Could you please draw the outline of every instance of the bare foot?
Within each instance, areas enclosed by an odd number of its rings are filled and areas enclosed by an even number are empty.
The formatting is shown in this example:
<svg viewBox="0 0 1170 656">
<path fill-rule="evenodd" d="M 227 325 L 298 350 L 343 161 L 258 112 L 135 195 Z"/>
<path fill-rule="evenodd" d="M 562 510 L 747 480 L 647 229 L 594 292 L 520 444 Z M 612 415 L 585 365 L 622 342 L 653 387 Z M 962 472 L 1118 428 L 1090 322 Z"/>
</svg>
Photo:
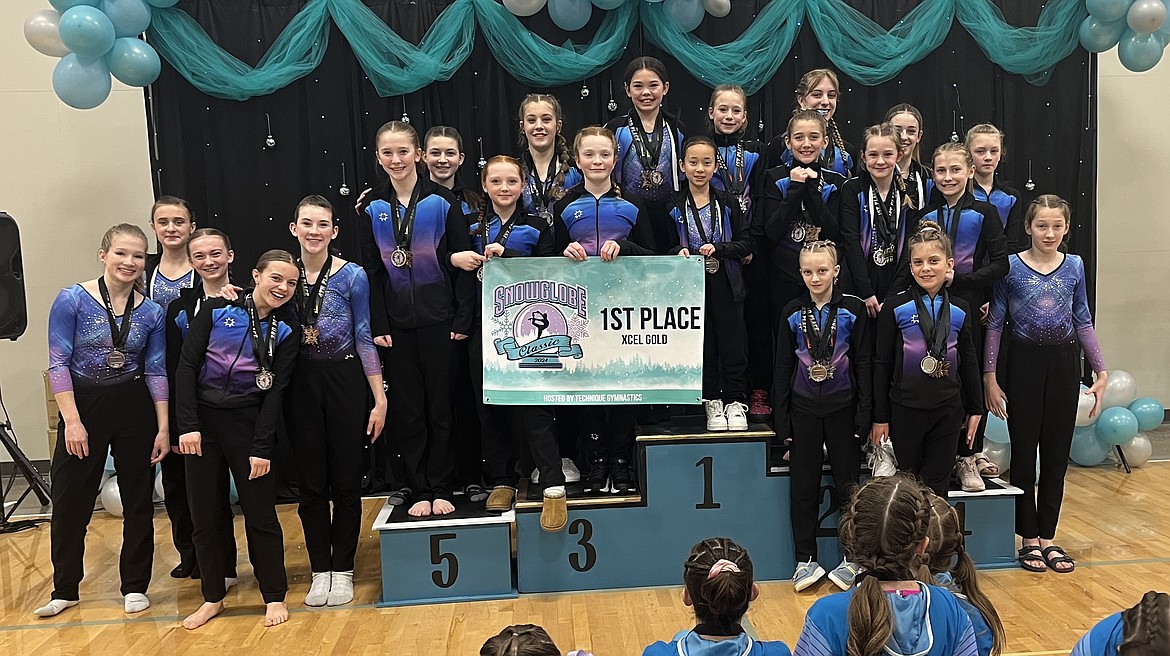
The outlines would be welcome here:
<svg viewBox="0 0 1170 656">
<path fill-rule="evenodd" d="M 206 602 L 196 611 L 182 621 L 183 627 L 189 630 L 197 629 L 202 626 L 222 612 L 224 608 L 223 601 L 214 603 Z"/>
<path fill-rule="evenodd" d="M 455 508 L 450 501 L 443 499 L 437 499 L 432 502 L 433 513 L 436 515 L 446 515 L 454 512 Z"/>
<path fill-rule="evenodd" d="M 265 627 L 272 627 L 283 623 L 287 621 L 289 616 L 287 605 L 283 602 L 274 602 L 266 604 Z"/>
<path fill-rule="evenodd" d="M 424 501 L 415 502 L 408 511 L 408 515 L 416 517 L 422 517 L 429 516 L 432 511 L 432 506 L 430 501 Z"/>
</svg>

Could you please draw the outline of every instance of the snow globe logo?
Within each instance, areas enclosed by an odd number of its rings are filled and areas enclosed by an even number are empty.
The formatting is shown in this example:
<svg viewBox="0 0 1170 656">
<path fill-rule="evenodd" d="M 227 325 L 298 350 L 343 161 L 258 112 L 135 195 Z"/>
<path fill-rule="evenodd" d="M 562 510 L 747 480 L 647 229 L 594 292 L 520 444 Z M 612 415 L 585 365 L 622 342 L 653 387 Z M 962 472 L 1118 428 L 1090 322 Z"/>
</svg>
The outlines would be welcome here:
<svg viewBox="0 0 1170 656">
<path fill-rule="evenodd" d="M 497 287 L 493 295 L 494 316 L 501 317 L 510 309 L 518 307 L 510 324 L 510 336 L 493 340 L 498 355 L 505 355 L 509 361 L 516 361 L 519 369 L 536 369 L 559 370 L 565 368 L 561 358 L 581 359 L 583 354 L 580 344 L 572 343 L 568 321 L 562 308 L 582 319 L 587 319 L 587 291 L 584 287 L 551 281 L 526 281 Z"/>
</svg>

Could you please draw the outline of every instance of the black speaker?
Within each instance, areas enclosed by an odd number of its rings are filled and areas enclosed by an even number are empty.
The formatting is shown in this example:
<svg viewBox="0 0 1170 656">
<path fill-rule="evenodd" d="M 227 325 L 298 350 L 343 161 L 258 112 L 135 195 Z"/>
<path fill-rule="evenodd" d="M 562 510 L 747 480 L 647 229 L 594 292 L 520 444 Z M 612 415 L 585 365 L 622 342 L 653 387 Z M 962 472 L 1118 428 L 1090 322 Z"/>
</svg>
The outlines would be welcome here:
<svg viewBox="0 0 1170 656">
<path fill-rule="evenodd" d="M 23 275 L 19 230 L 14 219 L 6 213 L 0 211 L 0 339 L 9 339 L 14 340 L 21 336 L 27 328 L 27 308 Z"/>
</svg>

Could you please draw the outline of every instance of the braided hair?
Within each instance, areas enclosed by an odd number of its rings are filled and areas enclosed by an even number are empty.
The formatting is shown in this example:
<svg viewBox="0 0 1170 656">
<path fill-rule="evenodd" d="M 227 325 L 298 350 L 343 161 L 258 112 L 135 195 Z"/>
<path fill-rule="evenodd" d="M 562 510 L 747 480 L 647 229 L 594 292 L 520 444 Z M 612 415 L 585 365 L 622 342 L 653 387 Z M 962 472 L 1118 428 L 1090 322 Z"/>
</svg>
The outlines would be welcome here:
<svg viewBox="0 0 1170 656">
<path fill-rule="evenodd" d="M 1002 623 L 994 606 L 978 585 L 975 565 L 965 550 L 965 539 L 957 511 L 944 499 L 930 492 L 930 521 L 927 535 L 930 539 L 919 579 L 925 582 L 934 583 L 936 574 L 950 572 L 961 593 L 975 606 L 992 632 L 993 640 L 991 655 L 998 656 L 1006 640 Z"/>
<path fill-rule="evenodd" d="M 839 93 L 840 85 L 838 77 L 834 71 L 822 68 L 808 71 L 801 78 L 795 91 L 798 101 L 799 109 L 804 108 L 798 100 L 805 97 L 819 84 L 826 79 L 831 82 L 835 90 Z M 827 118 L 826 122 L 831 144 L 841 153 L 843 160 L 846 153 L 846 146 L 834 118 Z"/>
<path fill-rule="evenodd" d="M 555 201 L 560 199 L 565 193 L 564 184 L 566 176 L 573 165 L 573 157 L 562 130 L 563 111 L 557 98 L 551 94 L 533 93 L 525 96 L 519 107 L 519 118 L 521 126 L 519 133 L 520 144 L 526 151 L 529 147 L 527 137 L 524 131 L 523 126 L 526 108 L 530 105 L 536 103 L 546 103 L 552 108 L 557 124 L 555 139 L 555 156 L 558 162 L 558 167 L 549 196 Z"/>
<path fill-rule="evenodd" d="M 727 537 L 712 537 L 704 540 L 693 546 L 684 567 L 684 584 L 692 602 L 696 618 L 700 623 L 715 627 L 726 635 L 733 635 L 753 597 L 754 573 L 752 562 L 746 550 Z M 725 561 L 731 563 L 734 567 L 725 567 Z"/>
<path fill-rule="evenodd" d="M 920 557 L 917 552 L 926 536 L 929 523 L 930 507 L 926 489 L 918 482 L 905 475 L 871 478 L 856 491 L 849 505 L 844 509 L 839 527 L 842 549 L 867 572 L 849 603 L 847 656 L 881 656 L 894 631 L 894 618 L 879 581 L 913 580 L 921 565 Z"/>
<path fill-rule="evenodd" d="M 914 118 L 918 125 L 919 135 L 920 140 L 923 123 L 923 118 L 921 112 L 913 105 L 906 103 L 900 103 L 890 108 L 885 115 L 883 123 L 891 123 L 894 117 L 900 114 L 907 114 Z M 913 161 L 919 161 L 921 141 L 915 144 L 911 157 Z"/>
<path fill-rule="evenodd" d="M 506 627 L 498 634 L 490 638 L 484 643 L 479 652 L 480 656 L 560 656 L 561 653 L 544 628 L 531 624 L 520 624 Z"/>
<path fill-rule="evenodd" d="M 866 128 L 862 138 L 862 150 L 863 156 L 868 148 L 868 144 L 871 139 L 882 138 L 891 140 L 895 145 L 896 151 L 899 146 L 899 142 L 895 128 L 888 121 Z M 916 209 L 904 179 L 895 173 L 892 177 L 895 184 L 902 197 L 902 204 L 911 209 Z"/>
<path fill-rule="evenodd" d="M 1142 600 L 1135 606 L 1122 612 L 1123 632 L 1123 639 L 1118 649 L 1119 656 L 1155 656 L 1164 655 L 1170 652 L 1170 594 L 1149 591 L 1143 595 Z"/>
</svg>

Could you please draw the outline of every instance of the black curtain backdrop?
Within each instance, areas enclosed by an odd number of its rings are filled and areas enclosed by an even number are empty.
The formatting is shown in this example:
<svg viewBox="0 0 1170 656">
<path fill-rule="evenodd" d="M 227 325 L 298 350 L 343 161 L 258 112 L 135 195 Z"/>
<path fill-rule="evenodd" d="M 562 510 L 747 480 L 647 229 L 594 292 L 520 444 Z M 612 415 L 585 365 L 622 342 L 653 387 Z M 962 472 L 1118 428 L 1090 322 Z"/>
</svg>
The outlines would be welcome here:
<svg viewBox="0 0 1170 656">
<path fill-rule="evenodd" d="M 480 34 L 471 58 L 451 78 L 402 97 L 379 98 L 338 30 L 333 27 L 325 60 L 312 74 L 272 94 L 242 102 L 216 99 L 197 91 L 167 63 L 147 96 L 156 191 L 188 198 L 201 225 L 222 228 L 233 237 L 240 274 L 267 248 L 297 246 L 286 228 L 296 203 L 306 194 L 321 193 L 342 209 L 338 245 L 344 257 L 357 257 L 350 210 L 361 190 L 385 179 L 374 159 L 373 134 L 383 122 L 407 115 L 420 134 L 433 125 L 453 125 L 462 133 L 467 156 L 459 184 L 477 184 L 480 138 L 484 157 L 518 151 L 518 102 L 533 89 L 515 80 L 498 64 Z M 1036 87 L 990 63 L 973 38 L 957 22 L 941 47 L 891 81 L 869 88 L 842 76 L 838 120 L 844 139 L 856 144 L 864 127 L 879 121 L 890 106 L 909 101 L 924 114 L 923 157 L 938 144 L 980 122 L 993 122 L 1008 134 L 1001 176 L 1020 190 L 1026 202 L 1039 193 L 1056 193 L 1072 202 L 1075 221 L 1069 249 L 1084 256 L 1093 289 L 1096 163 L 1095 58 L 1080 48 L 1057 65 L 1048 84 Z M 570 85 L 546 89 L 562 101 L 566 134 L 613 117 L 606 107 L 612 93 L 622 113 L 630 107 L 620 78 L 629 59 L 648 54 L 665 60 L 672 79 L 666 108 L 680 114 L 690 134 L 706 129 L 706 108 L 711 91 L 635 31 L 622 58 L 601 75 Z M 220 46 L 251 66 L 257 63 L 305 0 L 184 0 L 177 6 L 191 14 Z M 750 135 L 766 140 L 782 132 L 794 106 L 793 90 L 805 70 L 831 66 L 810 28 L 803 28 L 791 52 L 767 86 L 748 100 Z M 364 0 L 397 33 L 416 44 L 447 3 L 437 0 Z M 736 39 L 750 23 L 765 0 L 737 0 L 727 18 L 707 17 L 694 34 L 713 45 Z M 589 26 L 573 34 L 556 29 L 545 10 L 521 22 L 551 43 L 586 42 L 600 23 L 603 12 L 595 10 Z M 912 0 L 847 0 L 888 30 L 919 3 Z M 1043 4 L 1039 0 L 997 2 L 1009 23 L 1019 26 L 1035 25 Z M 265 148 L 268 114 L 276 147 Z M 340 195 L 343 164 L 350 195 Z M 1035 191 L 1024 189 L 1030 176 Z"/>
</svg>

